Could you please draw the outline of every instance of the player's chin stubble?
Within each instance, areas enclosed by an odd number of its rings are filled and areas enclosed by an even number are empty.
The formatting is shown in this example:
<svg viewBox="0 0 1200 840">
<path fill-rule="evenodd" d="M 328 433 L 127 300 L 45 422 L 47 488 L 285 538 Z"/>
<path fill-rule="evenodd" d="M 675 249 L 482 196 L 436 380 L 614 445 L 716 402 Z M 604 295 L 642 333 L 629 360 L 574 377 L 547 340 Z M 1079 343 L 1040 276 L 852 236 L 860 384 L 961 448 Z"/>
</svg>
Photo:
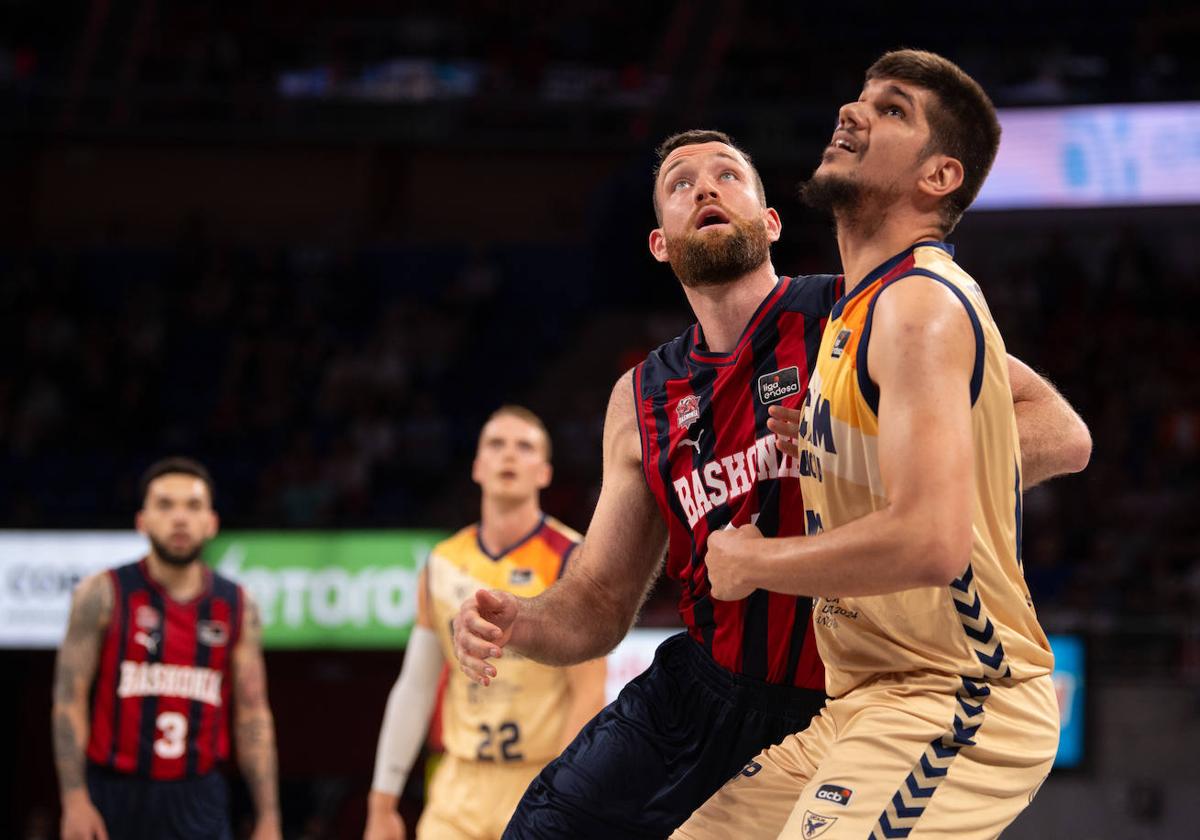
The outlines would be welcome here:
<svg viewBox="0 0 1200 840">
<path fill-rule="evenodd" d="M 812 177 L 800 185 L 799 196 L 804 204 L 814 209 L 836 215 L 855 216 L 863 203 L 864 189 L 858 181 L 841 175 L 815 173 Z"/>
<path fill-rule="evenodd" d="M 668 238 L 667 247 L 672 268 L 684 286 L 694 288 L 727 284 L 760 267 L 769 258 L 770 242 L 765 225 L 758 219 L 735 219 L 731 221 L 733 232 L 728 235 L 703 234 L 703 230 L 690 233 L 682 237 Z"/>
<path fill-rule="evenodd" d="M 200 542 L 192 549 L 187 552 L 181 553 L 172 552 L 167 546 L 150 536 L 149 540 L 157 556 L 171 566 L 184 567 L 197 560 L 200 556 L 204 546 L 204 542 Z"/>
</svg>

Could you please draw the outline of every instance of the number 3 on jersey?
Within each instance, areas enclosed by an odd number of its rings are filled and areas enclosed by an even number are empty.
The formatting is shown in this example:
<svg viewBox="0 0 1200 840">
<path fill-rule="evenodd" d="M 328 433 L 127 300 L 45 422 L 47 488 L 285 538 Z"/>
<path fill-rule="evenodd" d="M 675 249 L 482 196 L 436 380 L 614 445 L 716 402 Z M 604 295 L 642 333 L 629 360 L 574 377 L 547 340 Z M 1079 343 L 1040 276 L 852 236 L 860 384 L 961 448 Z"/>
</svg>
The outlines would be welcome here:
<svg viewBox="0 0 1200 840">
<path fill-rule="evenodd" d="M 154 741 L 153 748 L 156 755 L 163 759 L 178 759 L 186 752 L 186 739 L 188 728 L 188 720 L 183 714 L 176 712 L 164 712 L 159 714 L 155 721 L 157 729 L 161 731 L 163 735 Z"/>
<path fill-rule="evenodd" d="M 479 728 L 483 736 L 477 752 L 477 760 L 490 762 L 498 760 L 507 761 L 521 761 L 524 755 L 515 748 L 520 738 L 520 730 L 518 724 L 514 722 L 504 722 L 494 730 L 487 724 L 480 724 Z M 493 736 L 502 736 L 498 743 L 498 755 L 491 752 Z"/>
</svg>

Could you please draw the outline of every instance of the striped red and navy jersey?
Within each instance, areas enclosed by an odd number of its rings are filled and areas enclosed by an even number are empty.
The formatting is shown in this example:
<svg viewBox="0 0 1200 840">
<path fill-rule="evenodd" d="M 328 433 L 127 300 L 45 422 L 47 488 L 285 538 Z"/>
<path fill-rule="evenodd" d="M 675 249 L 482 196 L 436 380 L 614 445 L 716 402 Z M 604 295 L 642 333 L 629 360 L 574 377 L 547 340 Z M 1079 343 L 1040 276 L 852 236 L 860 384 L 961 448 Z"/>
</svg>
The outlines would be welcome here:
<svg viewBox="0 0 1200 840">
<path fill-rule="evenodd" d="M 667 574 L 681 583 L 680 613 L 690 635 L 704 646 L 716 662 L 732 672 L 775 683 L 824 690 L 824 675 L 811 630 L 812 599 L 757 590 L 739 602 L 712 599 L 704 560 L 708 535 L 722 528 L 754 523 L 766 537 L 804 535 L 804 511 L 798 479 L 803 465 L 776 448 L 774 434 L 767 429 L 768 405 L 801 406 L 816 359 L 826 318 L 844 290 L 841 276 L 814 275 L 782 279 L 757 309 L 732 353 L 716 354 L 705 350 L 699 324 L 652 352 L 633 374 L 645 476 L 669 528 Z"/>
<path fill-rule="evenodd" d="M 90 762 L 123 773 L 161 780 L 189 778 L 207 773 L 229 755 L 229 715 L 231 695 L 231 658 L 241 630 L 243 594 L 239 585 L 205 567 L 205 585 L 201 594 L 186 603 L 173 600 L 150 576 L 145 559 L 108 571 L 114 592 L 114 608 L 104 640 L 94 689 L 90 740 L 87 753 Z"/>
</svg>

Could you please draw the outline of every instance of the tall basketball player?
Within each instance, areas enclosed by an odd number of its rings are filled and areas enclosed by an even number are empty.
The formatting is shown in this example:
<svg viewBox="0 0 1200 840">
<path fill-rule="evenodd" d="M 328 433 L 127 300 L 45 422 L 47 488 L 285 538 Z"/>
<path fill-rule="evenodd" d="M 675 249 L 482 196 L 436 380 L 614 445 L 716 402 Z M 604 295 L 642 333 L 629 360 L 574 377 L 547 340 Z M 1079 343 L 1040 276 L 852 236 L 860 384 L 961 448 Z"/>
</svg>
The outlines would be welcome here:
<svg viewBox="0 0 1200 840">
<path fill-rule="evenodd" d="M 232 838 L 225 782 L 217 767 L 229 754 L 231 718 L 239 765 L 258 814 L 253 840 L 280 838 L 273 717 L 268 704 L 257 608 L 240 586 L 210 570 L 200 559 L 204 544 L 217 534 L 218 518 L 213 506 L 213 482 L 205 466 L 187 458 L 167 458 L 149 467 L 141 482 L 143 504 L 135 523 L 151 544 L 147 557 L 83 580 L 75 591 L 67 632 L 57 657 L 54 685 L 53 742 L 61 795 L 63 840 L 194 839 Z"/>
<path fill-rule="evenodd" d="M 1012 402 L 1004 343 L 978 284 L 955 261 L 954 249 L 943 241 L 981 188 L 998 149 L 1000 127 L 992 104 L 978 84 L 953 63 L 932 53 L 904 50 L 886 54 L 868 69 L 860 97 L 840 109 L 838 125 L 803 196 L 834 214 L 847 287 L 824 331 L 798 429 L 808 536 L 768 539 L 750 525 L 709 539 L 708 572 L 713 597 L 735 601 L 758 589 L 815 596 L 815 629 L 832 699 L 807 730 L 767 749 L 700 809 L 674 836 L 681 838 L 938 838 L 968 840 L 995 838 L 1026 807 L 1049 772 L 1058 742 L 1059 713 L 1050 674 L 1054 660 L 1024 579 L 1021 540 L 1023 454 Z"/>
</svg>

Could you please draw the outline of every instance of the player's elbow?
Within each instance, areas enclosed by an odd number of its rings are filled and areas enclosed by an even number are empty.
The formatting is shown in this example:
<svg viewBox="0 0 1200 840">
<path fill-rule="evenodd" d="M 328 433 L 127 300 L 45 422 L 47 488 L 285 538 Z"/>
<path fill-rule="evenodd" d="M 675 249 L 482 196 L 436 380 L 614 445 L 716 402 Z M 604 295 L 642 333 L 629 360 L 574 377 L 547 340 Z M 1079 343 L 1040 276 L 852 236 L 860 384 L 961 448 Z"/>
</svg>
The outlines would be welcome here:
<svg viewBox="0 0 1200 840">
<path fill-rule="evenodd" d="M 1090 461 L 1093 445 L 1090 431 L 1082 419 L 1077 417 L 1064 439 L 1061 450 L 1063 471 L 1067 473 L 1077 473 L 1083 471 Z"/>
<path fill-rule="evenodd" d="M 947 586 L 962 575 L 970 562 L 971 550 L 971 528 L 935 528 L 923 540 L 917 541 L 914 560 L 921 576 L 920 583 L 926 586 Z"/>
</svg>

